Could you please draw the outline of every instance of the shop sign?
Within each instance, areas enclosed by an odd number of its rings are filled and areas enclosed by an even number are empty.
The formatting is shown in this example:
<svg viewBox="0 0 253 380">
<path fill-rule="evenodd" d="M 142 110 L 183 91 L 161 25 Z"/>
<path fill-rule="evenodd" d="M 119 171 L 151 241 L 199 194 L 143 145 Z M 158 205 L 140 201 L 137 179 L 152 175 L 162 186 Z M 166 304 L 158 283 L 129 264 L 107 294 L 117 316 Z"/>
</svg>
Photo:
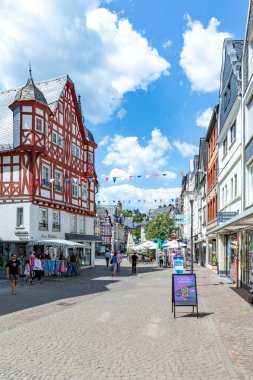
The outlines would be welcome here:
<svg viewBox="0 0 253 380">
<path fill-rule="evenodd" d="M 194 312 L 194 307 L 197 307 L 197 318 L 198 316 L 198 304 L 197 293 L 196 274 L 173 274 L 172 277 L 172 313 L 174 310 L 174 318 L 175 316 L 175 306 L 192 306 Z"/>
<path fill-rule="evenodd" d="M 17 231 L 16 230 L 15 235 L 19 237 L 19 240 L 24 241 L 28 241 L 29 239 L 29 232 L 27 231 Z"/>
<path fill-rule="evenodd" d="M 229 220 L 239 214 L 236 212 L 218 212 L 218 222 L 221 223 Z"/>
</svg>

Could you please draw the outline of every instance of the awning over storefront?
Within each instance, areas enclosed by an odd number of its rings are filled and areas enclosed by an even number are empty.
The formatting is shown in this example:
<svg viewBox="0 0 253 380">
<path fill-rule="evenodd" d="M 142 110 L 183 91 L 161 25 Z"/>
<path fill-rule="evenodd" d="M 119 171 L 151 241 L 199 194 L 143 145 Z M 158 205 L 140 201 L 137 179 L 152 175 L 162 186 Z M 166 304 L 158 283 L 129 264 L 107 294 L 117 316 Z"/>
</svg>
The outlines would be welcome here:
<svg viewBox="0 0 253 380">
<path fill-rule="evenodd" d="M 54 247 L 65 247 L 70 248 L 79 247 L 83 247 L 83 245 L 79 243 L 72 241 L 60 239 L 45 239 L 41 240 L 30 241 L 29 244 L 30 245 L 32 246 L 37 245 L 44 245 Z"/>
<path fill-rule="evenodd" d="M 65 236 L 67 240 L 77 241 L 88 242 L 99 242 L 97 243 L 103 242 L 102 238 L 98 236 L 94 235 L 79 234 L 73 233 L 66 233 Z"/>
<path fill-rule="evenodd" d="M 229 220 L 225 222 L 220 224 L 206 233 L 209 236 L 215 234 L 227 234 L 232 233 L 238 230 L 244 229 L 248 229 L 253 228 L 253 209 L 251 206 L 251 208 L 237 215 Z"/>
</svg>

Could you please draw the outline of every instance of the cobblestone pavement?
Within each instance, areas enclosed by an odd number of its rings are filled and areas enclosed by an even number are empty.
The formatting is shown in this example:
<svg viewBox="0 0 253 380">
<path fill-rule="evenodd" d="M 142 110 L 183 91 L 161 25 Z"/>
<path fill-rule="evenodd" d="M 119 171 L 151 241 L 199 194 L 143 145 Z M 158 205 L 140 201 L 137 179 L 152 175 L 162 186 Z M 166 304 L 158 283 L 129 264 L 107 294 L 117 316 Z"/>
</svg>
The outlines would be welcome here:
<svg viewBox="0 0 253 380">
<path fill-rule="evenodd" d="M 0 379 L 42 380 L 123 379 L 181 379 L 185 380 L 196 379 L 253 379 L 253 308 L 233 291 L 233 286 L 226 279 L 222 279 L 207 269 L 196 267 L 198 290 L 200 318 L 193 316 L 187 308 L 179 309 L 175 320 L 171 311 L 171 269 L 156 269 L 149 264 L 138 266 L 139 273 L 135 276 L 130 275 L 129 263 L 125 262 L 120 276 L 113 278 L 100 259 L 96 268 L 84 270 L 79 278 L 45 282 L 40 285 L 18 287 L 17 296 L 11 296 L 9 288 L 0 284 L 0 312 L 5 315 L 0 316 Z"/>
</svg>

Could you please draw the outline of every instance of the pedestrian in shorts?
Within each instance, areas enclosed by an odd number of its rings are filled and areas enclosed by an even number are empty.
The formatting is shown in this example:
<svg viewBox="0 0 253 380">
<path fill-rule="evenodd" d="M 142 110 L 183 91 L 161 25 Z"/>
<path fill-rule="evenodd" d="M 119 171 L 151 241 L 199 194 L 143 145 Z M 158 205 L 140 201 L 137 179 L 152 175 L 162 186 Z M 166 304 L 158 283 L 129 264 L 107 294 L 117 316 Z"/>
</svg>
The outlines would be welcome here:
<svg viewBox="0 0 253 380">
<path fill-rule="evenodd" d="M 19 276 L 20 275 L 22 274 L 22 267 L 20 262 L 17 258 L 15 254 L 13 254 L 11 255 L 11 259 L 7 264 L 7 276 L 10 280 L 12 293 L 14 295 L 16 295 L 16 286 L 18 282 Z"/>
</svg>

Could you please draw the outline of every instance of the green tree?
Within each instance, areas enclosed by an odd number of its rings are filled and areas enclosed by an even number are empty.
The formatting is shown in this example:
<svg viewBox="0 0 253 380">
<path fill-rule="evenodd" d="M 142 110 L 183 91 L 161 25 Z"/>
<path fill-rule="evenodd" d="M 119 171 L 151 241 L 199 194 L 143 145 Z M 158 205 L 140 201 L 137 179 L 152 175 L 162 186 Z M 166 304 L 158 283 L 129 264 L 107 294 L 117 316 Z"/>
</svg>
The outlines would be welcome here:
<svg viewBox="0 0 253 380">
<path fill-rule="evenodd" d="M 136 239 L 140 239 L 141 237 L 141 231 L 140 227 L 137 227 L 134 231 L 134 235 Z"/>
<path fill-rule="evenodd" d="M 145 236 L 148 240 L 152 240 L 156 238 L 159 238 L 163 240 L 168 240 L 175 231 L 175 223 L 174 219 L 170 217 L 171 216 L 167 213 L 158 213 L 155 217 L 145 224 Z"/>
</svg>

